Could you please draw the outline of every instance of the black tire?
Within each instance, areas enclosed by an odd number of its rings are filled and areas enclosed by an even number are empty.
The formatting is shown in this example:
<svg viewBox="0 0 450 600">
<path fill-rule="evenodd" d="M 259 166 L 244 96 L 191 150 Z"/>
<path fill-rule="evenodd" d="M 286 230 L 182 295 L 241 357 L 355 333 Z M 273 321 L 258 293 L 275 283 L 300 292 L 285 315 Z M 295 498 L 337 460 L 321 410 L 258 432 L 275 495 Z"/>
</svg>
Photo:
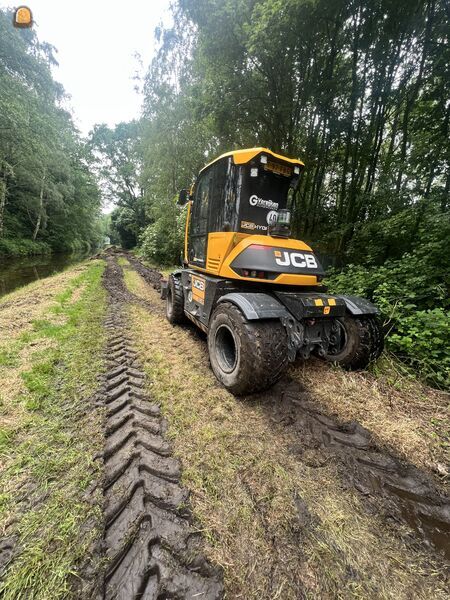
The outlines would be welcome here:
<svg viewBox="0 0 450 600">
<path fill-rule="evenodd" d="M 358 317 L 346 316 L 335 320 L 337 320 L 341 328 L 341 343 L 339 348 L 329 348 L 329 352 L 324 358 L 328 361 L 341 366 L 349 370 L 354 370 L 365 369 L 368 365 L 379 357 L 383 349 L 384 341 L 381 325 L 376 317 L 372 316 Z"/>
<path fill-rule="evenodd" d="M 173 324 L 180 324 L 186 321 L 184 311 L 184 296 L 182 284 L 180 278 L 170 274 L 168 284 L 166 302 L 166 316 L 169 322 Z"/>
<path fill-rule="evenodd" d="M 211 365 L 214 373 L 219 381 L 231 392 L 236 395 L 242 395 L 264 390 L 272 385 L 279 379 L 287 365 L 287 335 L 284 327 L 279 320 L 273 320 L 249 322 L 235 305 L 224 301 L 216 307 L 210 321 L 208 336 L 208 347 Z"/>
</svg>

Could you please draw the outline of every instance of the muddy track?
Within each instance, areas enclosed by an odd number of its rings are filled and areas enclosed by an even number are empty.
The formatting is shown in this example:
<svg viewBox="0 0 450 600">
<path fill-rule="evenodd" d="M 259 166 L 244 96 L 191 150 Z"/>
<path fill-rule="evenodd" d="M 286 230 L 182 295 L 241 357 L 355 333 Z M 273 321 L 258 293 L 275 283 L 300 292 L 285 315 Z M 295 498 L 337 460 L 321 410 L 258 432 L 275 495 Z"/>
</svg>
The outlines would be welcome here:
<svg viewBox="0 0 450 600">
<path fill-rule="evenodd" d="M 269 418 L 283 423 L 286 427 L 294 429 L 297 435 L 304 437 L 308 434 L 310 447 L 322 447 L 335 459 L 340 459 L 344 479 L 365 497 L 371 497 L 376 499 L 383 513 L 398 522 L 404 522 L 418 533 L 423 540 L 440 554 L 450 560 L 450 501 L 437 487 L 430 476 L 412 465 L 377 446 L 370 432 L 357 422 L 341 423 L 319 410 L 317 403 L 309 392 L 285 377 L 276 387 L 260 395 L 261 400 L 269 410 Z M 143 265 L 137 258 L 126 256 L 135 269 L 150 284 L 159 291 L 161 276 L 158 272 Z"/>
<path fill-rule="evenodd" d="M 162 274 L 157 271 L 157 270 L 146 267 L 132 254 L 127 254 L 127 258 L 130 263 L 133 267 L 144 279 L 148 284 L 153 286 L 155 290 L 160 291 L 161 287 L 161 281 L 163 278 Z"/>
<path fill-rule="evenodd" d="M 290 382 L 287 377 L 285 382 L 280 382 L 273 391 L 261 395 L 261 400 L 267 403 L 275 421 L 296 432 L 301 437 L 305 446 L 324 449 L 331 460 L 339 459 L 343 479 L 365 497 L 371 497 L 377 500 L 379 510 L 395 521 L 405 523 L 417 532 L 426 544 L 449 560 L 450 556 L 450 500 L 434 483 L 431 477 L 411 464 L 378 447 L 369 431 L 356 422 L 339 423 L 336 419 L 321 412 L 313 398 L 305 388 L 301 389 L 298 383 Z"/>
<path fill-rule="evenodd" d="M 107 359 L 108 363 L 104 395 L 106 413 L 104 462 L 105 468 L 105 534 L 104 539 L 107 562 L 103 598 L 108 599 L 180 599 L 197 597 L 211 600 L 221 598 L 223 593 L 221 578 L 216 569 L 212 568 L 201 555 L 201 538 L 194 528 L 188 506 L 188 492 L 180 485 L 180 463 L 171 456 L 171 447 L 164 437 L 166 425 L 159 408 L 144 392 L 144 375 L 130 341 L 123 306 L 136 298 L 125 289 L 122 271 L 112 257 L 108 257 L 104 277 L 104 284 L 109 293 L 110 301 L 108 315 L 105 325 L 108 335 Z"/>
</svg>

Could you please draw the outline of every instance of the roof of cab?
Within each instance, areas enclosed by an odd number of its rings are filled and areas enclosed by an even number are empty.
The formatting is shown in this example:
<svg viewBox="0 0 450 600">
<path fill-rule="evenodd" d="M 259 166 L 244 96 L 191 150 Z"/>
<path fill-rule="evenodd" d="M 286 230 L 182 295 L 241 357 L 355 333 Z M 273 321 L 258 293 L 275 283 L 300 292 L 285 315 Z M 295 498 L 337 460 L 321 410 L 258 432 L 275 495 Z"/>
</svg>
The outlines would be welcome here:
<svg viewBox="0 0 450 600">
<path fill-rule="evenodd" d="M 244 149 L 227 152 L 218 157 L 206 165 L 200 172 L 201 172 L 219 160 L 226 157 L 232 156 L 235 164 L 246 164 L 256 156 L 263 152 L 276 158 L 295 165 L 304 166 L 304 163 L 298 159 L 294 159 L 275 153 L 268 148 L 260 147 L 255 147 L 257 148 Z"/>
</svg>

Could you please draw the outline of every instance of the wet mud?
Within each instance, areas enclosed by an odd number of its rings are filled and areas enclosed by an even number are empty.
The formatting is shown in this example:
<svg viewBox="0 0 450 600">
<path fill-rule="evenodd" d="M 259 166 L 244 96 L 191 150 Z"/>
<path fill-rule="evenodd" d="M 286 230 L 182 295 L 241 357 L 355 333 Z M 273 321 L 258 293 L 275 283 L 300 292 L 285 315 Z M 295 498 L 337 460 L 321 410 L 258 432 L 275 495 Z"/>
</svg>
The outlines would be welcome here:
<svg viewBox="0 0 450 600">
<path fill-rule="evenodd" d="M 5 537 L 0 540 L 0 579 L 2 578 L 12 560 L 17 552 L 17 536 L 12 536 L 8 537 Z"/>
<path fill-rule="evenodd" d="M 415 531 L 426 544 L 443 557 L 450 561 L 450 500 L 435 484 L 431 476 L 385 450 L 378 447 L 369 431 L 356 422 L 339 423 L 337 419 L 320 411 L 312 395 L 304 388 L 287 379 L 261 396 L 261 401 L 265 403 L 274 421 L 295 432 L 302 440 L 302 445 L 307 448 L 322 448 L 326 453 L 326 459 L 340 460 L 342 476 L 347 482 L 366 498 L 376 498 L 385 517 L 405 523 Z M 320 461 L 314 466 L 322 466 Z"/>
<path fill-rule="evenodd" d="M 161 281 L 163 278 L 162 274 L 157 271 L 157 270 L 146 267 L 137 259 L 132 255 L 127 255 L 128 260 L 135 270 L 143 277 L 146 282 L 159 292 L 161 289 Z"/>
</svg>

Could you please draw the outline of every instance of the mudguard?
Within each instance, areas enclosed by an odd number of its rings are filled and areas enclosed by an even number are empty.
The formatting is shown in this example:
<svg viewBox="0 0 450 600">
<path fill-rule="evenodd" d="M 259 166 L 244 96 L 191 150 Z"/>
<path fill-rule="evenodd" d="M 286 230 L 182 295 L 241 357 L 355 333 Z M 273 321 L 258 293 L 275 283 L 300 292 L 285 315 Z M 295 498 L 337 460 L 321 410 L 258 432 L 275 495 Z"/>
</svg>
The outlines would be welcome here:
<svg viewBox="0 0 450 600">
<path fill-rule="evenodd" d="M 234 292 L 225 295 L 220 298 L 218 302 L 228 301 L 236 305 L 242 312 L 247 320 L 274 319 L 291 316 L 291 314 L 284 305 L 273 296 L 265 293 L 238 292 Z M 340 298 L 345 304 L 347 312 L 354 316 L 373 315 L 380 313 L 376 306 L 366 299 L 355 296 L 341 296 L 336 295 L 331 297 Z"/>
<path fill-rule="evenodd" d="M 345 302 L 347 311 L 351 314 L 355 316 L 368 315 L 374 315 L 380 313 L 377 307 L 369 301 L 363 298 L 355 296 L 335 296 L 337 298 L 341 298 Z"/>
<path fill-rule="evenodd" d="M 230 302 L 236 305 L 242 312 L 247 320 L 276 319 L 286 317 L 290 314 L 284 306 L 274 297 L 265 293 L 237 292 L 233 292 L 220 297 L 217 303 L 226 302 Z"/>
</svg>

